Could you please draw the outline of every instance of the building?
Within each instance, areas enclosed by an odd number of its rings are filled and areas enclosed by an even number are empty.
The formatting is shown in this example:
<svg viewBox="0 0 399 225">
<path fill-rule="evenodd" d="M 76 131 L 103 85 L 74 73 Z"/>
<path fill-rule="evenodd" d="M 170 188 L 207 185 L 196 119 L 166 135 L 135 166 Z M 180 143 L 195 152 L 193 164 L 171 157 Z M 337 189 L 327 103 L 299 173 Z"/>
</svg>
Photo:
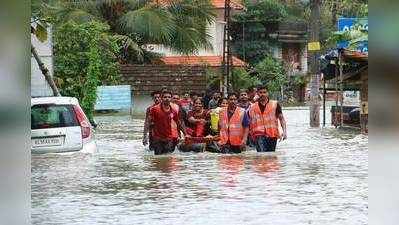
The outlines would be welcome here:
<svg viewBox="0 0 399 225">
<path fill-rule="evenodd" d="M 177 53 L 162 45 L 146 45 L 147 49 L 154 52 L 164 55 L 159 60 L 150 65 L 121 65 L 122 83 L 131 85 L 133 94 L 133 113 L 142 113 L 151 101 L 149 94 L 153 91 L 158 90 L 163 86 L 168 86 L 171 90 L 181 94 L 187 91 L 192 91 L 200 93 L 206 90 L 207 86 L 207 72 L 210 70 L 220 70 L 222 65 L 223 57 L 223 37 L 224 27 L 226 23 L 224 19 L 225 5 L 225 0 L 211 0 L 217 15 L 214 23 L 209 26 L 208 30 L 211 37 L 210 41 L 212 45 L 212 49 L 202 49 L 193 55 L 185 55 Z M 231 16 L 244 9 L 243 5 L 233 0 L 231 0 Z M 232 58 L 234 67 L 245 67 L 246 63 L 234 55 Z M 151 74 L 156 74 L 156 76 L 151 76 Z"/>
<path fill-rule="evenodd" d="M 361 52 L 344 49 L 339 49 L 337 57 L 331 59 L 332 63 L 327 65 L 322 71 L 325 75 L 325 79 L 330 85 L 330 87 L 335 87 L 335 92 L 339 93 L 339 96 L 343 96 L 344 91 L 360 91 L 360 101 L 358 105 L 352 106 L 345 105 L 344 98 L 337 98 L 337 104 L 332 107 L 332 124 L 337 127 L 348 126 L 355 126 L 361 128 L 362 133 L 368 133 L 368 53 Z M 354 120 L 350 114 L 357 115 Z M 341 63 L 343 65 L 341 70 L 339 67 Z"/>
<path fill-rule="evenodd" d="M 52 96 L 53 92 L 45 79 L 36 61 L 32 55 L 31 58 L 31 97 L 46 96 Z M 53 50 L 52 48 L 53 44 L 52 39 L 51 30 L 52 29 L 48 28 L 48 37 L 46 41 L 42 42 L 37 39 L 36 36 L 31 34 L 31 43 L 36 49 L 40 58 L 45 65 L 49 71 L 49 75 L 53 76 L 54 72 L 53 65 Z"/>
<path fill-rule="evenodd" d="M 274 58 L 282 60 L 284 66 L 287 72 L 287 76 L 291 78 L 295 76 L 305 77 L 308 72 L 308 65 L 307 42 L 307 24 L 303 22 L 279 22 L 276 30 L 268 35 L 276 39 L 278 44 L 274 46 L 273 53 Z M 294 93 L 293 92 L 293 97 L 299 102 L 304 102 L 306 97 L 305 97 L 308 89 L 307 85 L 308 84 L 304 83 L 299 85 L 290 87 Z"/>
<path fill-rule="evenodd" d="M 152 51 L 165 55 L 160 60 L 166 65 L 196 65 L 207 64 L 213 66 L 220 66 L 222 62 L 223 50 L 223 35 L 224 29 L 226 22 L 224 18 L 225 6 L 225 0 L 211 0 L 212 3 L 215 9 L 216 19 L 208 28 L 209 33 L 211 37 L 210 40 L 213 49 L 202 49 L 197 52 L 197 54 L 188 56 L 184 55 L 174 52 L 170 49 L 161 45 L 148 45 L 147 48 Z M 244 9 L 244 6 L 236 1 L 232 0 L 230 1 L 231 9 L 231 16 L 240 11 Z M 233 56 L 233 66 L 243 66 L 245 63 L 237 57 Z"/>
</svg>

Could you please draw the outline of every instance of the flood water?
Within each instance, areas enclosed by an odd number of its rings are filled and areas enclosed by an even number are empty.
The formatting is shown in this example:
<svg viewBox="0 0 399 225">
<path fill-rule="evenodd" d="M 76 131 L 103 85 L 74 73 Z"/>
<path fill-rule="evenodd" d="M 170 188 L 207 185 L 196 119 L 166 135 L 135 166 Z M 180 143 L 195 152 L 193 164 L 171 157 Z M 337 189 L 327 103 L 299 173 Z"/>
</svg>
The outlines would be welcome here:
<svg viewBox="0 0 399 225">
<path fill-rule="evenodd" d="M 143 120 L 124 116 L 100 116 L 95 119 L 100 124 L 96 132 L 98 152 L 93 154 L 76 153 L 70 154 L 62 154 L 32 155 L 31 196 L 32 208 L 31 212 L 32 224 L 92 224 L 207 225 L 219 224 L 240 225 L 282 224 L 295 225 L 309 224 L 326 225 L 347 225 L 367 224 L 368 206 L 368 138 L 352 130 L 338 130 L 334 128 L 314 129 L 309 128 L 309 110 L 283 110 L 288 124 L 288 139 L 278 144 L 277 152 L 273 154 L 261 154 L 253 150 L 237 155 L 224 155 L 212 153 L 181 153 L 176 150 L 174 154 L 163 156 L 155 156 L 141 145 Z"/>
</svg>

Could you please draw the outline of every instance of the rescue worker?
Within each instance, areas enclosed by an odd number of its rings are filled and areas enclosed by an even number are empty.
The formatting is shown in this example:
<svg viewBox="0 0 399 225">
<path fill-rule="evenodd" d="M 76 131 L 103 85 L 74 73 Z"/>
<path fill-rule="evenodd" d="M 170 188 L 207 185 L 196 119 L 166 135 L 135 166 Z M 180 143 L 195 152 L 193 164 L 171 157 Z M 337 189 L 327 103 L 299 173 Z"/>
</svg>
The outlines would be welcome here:
<svg viewBox="0 0 399 225">
<path fill-rule="evenodd" d="M 257 93 L 259 97 L 258 101 L 251 106 L 248 111 L 249 118 L 250 122 L 250 136 L 256 148 L 257 152 L 266 152 L 275 151 L 277 141 L 280 137 L 280 140 L 285 140 L 287 137 L 286 122 L 284 118 L 280 104 L 274 100 L 270 100 L 269 97 L 267 87 L 262 86 L 257 89 Z M 279 128 L 279 121 L 283 132 L 280 136 Z"/>
<path fill-rule="evenodd" d="M 242 89 L 240 91 L 239 101 L 238 106 L 246 110 L 248 109 L 251 104 L 251 101 L 250 103 L 249 99 L 247 91 L 248 90 Z"/>
<path fill-rule="evenodd" d="M 178 142 L 179 134 L 179 130 L 186 136 L 186 130 L 184 125 L 181 121 L 178 109 L 171 104 L 172 92 L 165 90 L 162 92 L 161 99 L 162 99 L 161 103 L 151 108 L 150 111 L 149 121 L 154 124 L 153 129 L 153 142 L 152 146 L 156 155 L 163 154 L 172 153 L 175 149 Z"/>
<path fill-rule="evenodd" d="M 150 124 L 149 122 L 150 108 L 160 103 L 161 101 L 161 94 L 159 91 L 155 91 L 151 93 L 152 101 L 153 99 L 153 104 L 146 109 L 145 120 L 143 134 L 143 144 L 144 146 L 148 144 L 149 141 L 149 149 L 152 150 L 152 130 L 153 124 Z M 149 135 L 149 139 L 148 137 Z"/>
<path fill-rule="evenodd" d="M 244 150 L 246 145 L 249 128 L 249 122 L 248 115 L 245 110 L 237 106 L 237 93 L 228 93 L 228 108 L 222 109 L 219 115 L 220 138 L 219 142 L 220 148 L 222 153 L 240 153 Z"/>
</svg>

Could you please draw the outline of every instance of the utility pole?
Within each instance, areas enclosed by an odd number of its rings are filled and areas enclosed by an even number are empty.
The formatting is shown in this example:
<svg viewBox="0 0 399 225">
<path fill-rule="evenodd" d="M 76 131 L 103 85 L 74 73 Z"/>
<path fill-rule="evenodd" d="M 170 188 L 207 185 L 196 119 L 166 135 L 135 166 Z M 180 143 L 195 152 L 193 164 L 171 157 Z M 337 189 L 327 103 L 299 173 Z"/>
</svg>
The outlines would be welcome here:
<svg viewBox="0 0 399 225">
<path fill-rule="evenodd" d="M 224 19 L 225 23 L 223 37 L 223 48 L 222 69 L 223 73 L 222 78 L 223 78 L 220 83 L 220 91 L 222 91 L 226 97 L 229 86 L 230 76 L 232 64 L 232 59 L 230 41 L 230 13 L 231 9 L 230 0 L 225 0 Z"/>
<path fill-rule="evenodd" d="M 48 70 L 45 66 L 37 52 L 37 51 L 33 45 L 31 43 L 31 52 L 35 59 L 38 64 L 39 68 L 41 71 L 45 79 L 49 85 L 52 90 L 54 96 L 60 96 L 60 93 L 53 79 L 50 75 Z"/>
<path fill-rule="evenodd" d="M 308 45 L 309 51 L 311 54 L 310 70 L 311 74 L 311 88 L 310 99 L 311 103 L 310 108 L 310 127 L 320 127 L 320 114 L 319 91 L 320 82 L 319 73 L 319 65 L 318 54 L 320 50 L 319 34 L 320 28 L 320 8 L 321 0 L 311 0 L 311 17 L 310 26 L 311 24 L 310 33 L 310 41 Z"/>
</svg>

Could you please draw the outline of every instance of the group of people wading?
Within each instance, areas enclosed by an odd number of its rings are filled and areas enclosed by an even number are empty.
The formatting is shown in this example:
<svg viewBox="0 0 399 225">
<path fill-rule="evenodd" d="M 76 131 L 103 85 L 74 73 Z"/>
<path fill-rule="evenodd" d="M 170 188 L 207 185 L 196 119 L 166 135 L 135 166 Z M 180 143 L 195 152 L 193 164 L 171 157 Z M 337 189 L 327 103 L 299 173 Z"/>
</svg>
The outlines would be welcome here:
<svg viewBox="0 0 399 225">
<path fill-rule="evenodd" d="M 143 136 L 143 145 L 149 144 L 149 149 L 153 151 L 157 155 L 162 154 L 173 153 L 177 145 L 180 151 L 191 151 L 198 152 L 205 151 L 225 153 L 240 153 L 245 150 L 247 145 L 255 147 L 258 152 L 264 152 L 275 151 L 276 146 L 278 139 L 283 140 L 287 138 L 287 134 L 286 123 L 283 115 L 281 106 L 277 101 L 269 99 L 268 88 L 262 85 L 257 88 L 248 90 L 241 90 L 238 94 L 234 92 L 228 93 L 227 98 L 223 98 L 220 93 L 215 92 L 210 100 L 205 103 L 203 98 L 195 94 L 185 93 L 182 98 L 177 94 L 165 89 L 159 92 L 152 92 L 153 105 L 147 108 Z"/>
</svg>

